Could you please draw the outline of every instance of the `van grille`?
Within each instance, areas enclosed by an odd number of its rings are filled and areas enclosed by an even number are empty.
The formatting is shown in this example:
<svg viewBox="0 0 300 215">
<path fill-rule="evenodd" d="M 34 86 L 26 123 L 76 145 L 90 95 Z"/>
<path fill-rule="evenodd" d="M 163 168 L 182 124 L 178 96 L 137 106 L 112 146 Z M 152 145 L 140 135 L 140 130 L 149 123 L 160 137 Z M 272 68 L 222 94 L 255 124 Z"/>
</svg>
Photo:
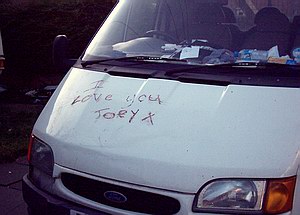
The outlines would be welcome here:
<svg viewBox="0 0 300 215">
<path fill-rule="evenodd" d="M 177 213 L 180 209 L 180 205 L 179 201 L 170 197 L 142 191 L 119 186 L 90 179 L 76 175 L 67 173 L 62 173 L 62 181 L 65 187 L 76 194 L 96 202 L 109 206 L 130 211 L 151 214 L 173 214 Z M 117 196 L 116 199 L 112 199 L 105 197 L 105 193 L 109 193 L 110 192 L 120 194 L 125 197 L 126 201 L 114 201 L 119 199 Z"/>
</svg>

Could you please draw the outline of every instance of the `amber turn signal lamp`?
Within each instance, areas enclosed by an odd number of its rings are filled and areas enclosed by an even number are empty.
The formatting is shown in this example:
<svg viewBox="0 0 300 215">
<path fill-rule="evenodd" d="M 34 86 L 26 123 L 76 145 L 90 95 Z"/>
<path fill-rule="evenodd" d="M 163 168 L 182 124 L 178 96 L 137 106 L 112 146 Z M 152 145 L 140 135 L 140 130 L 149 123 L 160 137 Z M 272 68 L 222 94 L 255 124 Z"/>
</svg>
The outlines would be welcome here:
<svg viewBox="0 0 300 215">
<path fill-rule="evenodd" d="M 264 207 L 264 213 L 269 214 L 277 214 L 286 212 L 291 210 L 293 205 L 293 200 L 294 192 L 296 181 L 296 177 L 288 177 L 290 178 L 281 179 L 269 180 L 266 195 Z"/>
</svg>

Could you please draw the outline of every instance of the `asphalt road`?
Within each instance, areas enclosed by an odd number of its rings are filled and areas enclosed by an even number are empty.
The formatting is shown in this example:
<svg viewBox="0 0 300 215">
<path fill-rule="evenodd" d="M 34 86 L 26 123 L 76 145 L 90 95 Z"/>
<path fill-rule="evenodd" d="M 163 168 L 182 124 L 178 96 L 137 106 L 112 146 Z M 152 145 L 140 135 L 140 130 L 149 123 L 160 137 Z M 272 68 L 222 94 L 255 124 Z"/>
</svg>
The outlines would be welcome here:
<svg viewBox="0 0 300 215">
<path fill-rule="evenodd" d="M 7 164 L 0 164 L 0 214 L 5 215 L 28 215 L 26 203 L 24 201 L 22 195 L 22 177 L 27 173 L 28 169 L 28 164 L 25 157 L 23 157 L 16 160 L 15 162 Z"/>
</svg>

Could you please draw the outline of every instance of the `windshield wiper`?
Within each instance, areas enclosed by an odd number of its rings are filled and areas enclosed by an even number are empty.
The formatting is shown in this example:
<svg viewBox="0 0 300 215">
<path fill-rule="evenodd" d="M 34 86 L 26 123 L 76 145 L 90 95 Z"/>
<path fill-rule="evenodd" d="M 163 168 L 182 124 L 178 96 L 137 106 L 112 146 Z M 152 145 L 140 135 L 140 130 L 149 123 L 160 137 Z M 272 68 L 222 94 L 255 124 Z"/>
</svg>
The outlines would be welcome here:
<svg viewBox="0 0 300 215">
<path fill-rule="evenodd" d="M 182 59 L 170 58 L 166 58 L 150 56 L 130 56 L 128 57 L 114 58 L 90 60 L 91 61 L 82 61 L 81 64 L 84 67 L 95 64 L 99 64 L 111 61 L 131 61 L 135 62 L 142 61 L 166 61 L 171 62 L 169 61 L 178 62 L 187 62 L 187 60 Z"/>
<path fill-rule="evenodd" d="M 203 70 L 204 69 L 223 69 L 232 71 L 233 68 L 252 69 L 281 69 L 288 68 L 293 69 L 300 70 L 300 67 L 296 65 L 279 64 L 273 63 L 268 63 L 254 62 L 248 61 L 250 62 L 245 61 L 245 62 L 226 63 L 220 64 L 200 64 L 196 66 L 192 66 L 187 68 L 178 68 L 169 70 L 165 72 L 165 75 L 168 76 L 179 73 L 198 73 L 200 69 L 202 72 Z"/>
</svg>

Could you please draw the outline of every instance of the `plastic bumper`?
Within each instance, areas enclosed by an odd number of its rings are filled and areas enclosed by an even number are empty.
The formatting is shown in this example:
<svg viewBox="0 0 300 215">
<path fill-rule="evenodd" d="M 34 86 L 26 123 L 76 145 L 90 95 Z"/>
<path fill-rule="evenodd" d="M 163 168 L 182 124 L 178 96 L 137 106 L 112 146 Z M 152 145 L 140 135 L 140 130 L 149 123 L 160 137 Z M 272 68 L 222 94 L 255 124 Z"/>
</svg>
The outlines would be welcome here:
<svg viewBox="0 0 300 215">
<path fill-rule="evenodd" d="M 62 199 L 57 198 L 42 191 L 33 185 L 28 178 L 26 174 L 23 178 L 22 184 L 23 196 L 24 201 L 26 202 L 30 210 L 35 211 L 43 212 L 44 215 L 58 215 L 56 214 L 63 215 L 81 214 L 94 215 L 109 215 L 109 214 L 93 210 L 76 204 Z"/>
</svg>

